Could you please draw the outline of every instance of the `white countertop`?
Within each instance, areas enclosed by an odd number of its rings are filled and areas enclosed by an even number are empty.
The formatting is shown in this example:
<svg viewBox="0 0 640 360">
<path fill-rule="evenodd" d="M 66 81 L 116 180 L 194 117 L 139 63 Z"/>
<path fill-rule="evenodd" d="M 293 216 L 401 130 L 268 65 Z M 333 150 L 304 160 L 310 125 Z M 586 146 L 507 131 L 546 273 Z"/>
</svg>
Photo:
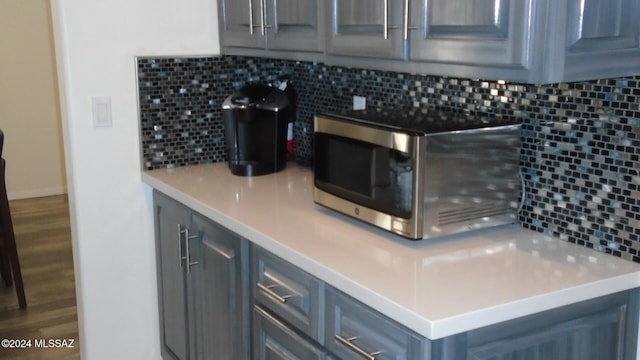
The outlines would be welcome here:
<svg viewBox="0 0 640 360">
<path fill-rule="evenodd" d="M 640 286 L 640 265 L 511 225 L 454 236 L 439 240 L 409 241 L 316 205 L 312 201 L 313 174 L 310 169 L 289 165 L 283 172 L 255 177 L 239 177 L 231 174 L 226 163 L 149 171 L 141 173 L 143 182 L 330 284 L 429 339 L 436 339 L 546 310 Z"/>
</svg>

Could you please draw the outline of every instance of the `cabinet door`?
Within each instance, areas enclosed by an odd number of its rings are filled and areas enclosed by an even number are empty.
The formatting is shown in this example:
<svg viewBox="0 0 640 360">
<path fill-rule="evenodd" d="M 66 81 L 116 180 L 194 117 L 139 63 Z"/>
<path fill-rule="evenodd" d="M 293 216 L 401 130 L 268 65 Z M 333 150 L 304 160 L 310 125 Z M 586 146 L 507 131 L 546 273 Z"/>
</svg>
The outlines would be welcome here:
<svg viewBox="0 0 640 360">
<path fill-rule="evenodd" d="M 196 359 L 247 359 L 248 337 L 249 308 L 246 288 L 248 281 L 243 281 L 243 275 L 248 275 L 244 256 L 247 246 L 246 241 L 222 227 L 197 214 L 193 218 L 191 233 L 195 236 L 190 240 L 191 262 L 189 274 L 193 297 L 193 317 L 197 330 L 195 336 Z"/>
<path fill-rule="evenodd" d="M 268 313 L 259 307 L 254 307 L 254 350 L 255 352 L 254 359 L 259 360 L 321 360 L 326 359 L 326 354 L 311 343 L 299 335 Z"/>
<path fill-rule="evenodd" d="M 595 315 L 563 324 L 535 333 L 531 333 L 520 336 L 515 336 L 479 346 L 470 347 L 467 352 L 467 359 L 474 360 L 507 359 L 520 360 L 529 359 L 533 360 L 554 359 L 580 360 L 623 359 L 622 350 L 619 344 L 621 338 L 618 312 L 612 312 Z M 514 333 L 518 332 L 514 328 Z"/>
<path fill-rule="evenodd" d="M 403 38 L 403 22 L 406 0 L 331 0 L 328 14 L 331 26 L 327 41 L 327 53 L 334 55 L 345 55 L 378 58 L 399 59 L 405 59 L 405 42 Z"/>
<path fill-rule="evenodd" d="M 526 360 L 563 359 L 569 360 L 635 359 L 635 350 L 629 351 L 622 345 L 631 340 L 635 349 L 637 334 L 637 312 L 631 313 L 636 306 L 628 304 L 628 293 L 624 292 L 569 306 L 561 310 L 555 309 L 548 312 L 510 321 L 469 332 L 466 340 L 468 344 L 465 359 L 472 360 L 490 360 L 497 359 Z M 627 325 L 630 315 L 634 319 Z"/>
<path fill-rule="evenodd" d="M 528 68 L 530 60 L 528 56 L 531 38 L 531 26 L 533 17 L 531 0 L 410 0 L 410 51 L 409 58 L 413 60 L 477 66 L 513 67 Z"/>
<path fill-rule="evenodd" d="M 221 41 L 223 46 L 247 47 L 252 48 L 265 48 L 266 44 L 265 39 L 264 17 L 265 11 L 263 0 L 219 0 L 218 3 Z"/>
<path fill-rule="evenodd" d="M 324 32 L 324 11 L 321 6 L 324 2 L 321 0 L 266 0 L 266 16 L 267 22 L 266 26 L 267 44 L 268 48 L 273 50 L 322 51 L 324 48 L 323 38 Z"/>
<path fill-rule="evenodd" d="M 187 292 L 185 275 L 183 270 L 184 262 L 182 258 L 184 253 L 183 242 L 185 228 L 189 223 L 189 210 L 178 203 L 154 191 L 155 223 L 159 302 L 162 352 L 165 359 L 185 360 L 189 358 L 189 352 L 187 310 Z"/>
<path fill-rule="evenodd" d="M 638 24 L 640 17 L 640 0 L 588 0 L 578 1 L 567 1 L 567 14 L 565 76 L 567 80 L 593 78 L 606 78 L 637 74 L 640 66 L 640 28 Z"/>
</svg>

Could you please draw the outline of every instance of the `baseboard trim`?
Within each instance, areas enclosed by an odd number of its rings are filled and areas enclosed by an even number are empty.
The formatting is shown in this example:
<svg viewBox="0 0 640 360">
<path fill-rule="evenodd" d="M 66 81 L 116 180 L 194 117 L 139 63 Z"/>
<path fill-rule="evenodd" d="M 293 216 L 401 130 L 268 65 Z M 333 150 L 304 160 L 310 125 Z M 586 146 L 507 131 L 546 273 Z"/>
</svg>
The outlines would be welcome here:
<svg viewBox="0 0 640 360">
<path fill-rule="evenodd" d="M 59 195 L 67 193 L 66 187 L 56 187 L 58 188 L 36 189 L 27 191 L 15 192 L 8 192 L 7 195 L 9 200 L 15 200 L 33 198 L 51 196 L 55 195 Z"/>
</svg>

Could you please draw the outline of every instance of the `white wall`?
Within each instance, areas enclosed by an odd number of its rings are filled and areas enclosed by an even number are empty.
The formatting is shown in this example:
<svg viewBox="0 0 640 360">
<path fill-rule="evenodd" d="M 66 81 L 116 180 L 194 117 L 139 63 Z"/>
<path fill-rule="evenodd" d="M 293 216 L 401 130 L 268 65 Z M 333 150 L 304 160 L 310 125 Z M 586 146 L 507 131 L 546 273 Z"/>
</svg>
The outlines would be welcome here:
<svg viewBox="0 0 640 360">
<path fill-rule="evenodd" d="M 141 183 L 137 100 L 134 56 L 141 55 L 219 54 L 215 0 L 190 0 L 184 1 L 162 0 L 52 0 L 52 13 L 59 74 L 63 130 L 71 213 L 73 246 L 76 274 L 81 348 L 83 359 L 160 359 L 152 214 L 149 188 Z M 93 96 L 111 96 L 113 126 L 108 128 L 93 128 L 91 102 Z"/>
<path fill-rule="evenodd" d="M 0 48 L 2 52 L 0 59 L 0 127 L 5 135 L 5 140 L 3 156 L 7 162 L 6 182 L 9 200 L 59 194 L 66 192 L 62 143 L 53 45 L 51 35 L 51 22 L 49 8 L 49 0 L 32 0 L 28 1 L 0 0 Z"/>
</svg>

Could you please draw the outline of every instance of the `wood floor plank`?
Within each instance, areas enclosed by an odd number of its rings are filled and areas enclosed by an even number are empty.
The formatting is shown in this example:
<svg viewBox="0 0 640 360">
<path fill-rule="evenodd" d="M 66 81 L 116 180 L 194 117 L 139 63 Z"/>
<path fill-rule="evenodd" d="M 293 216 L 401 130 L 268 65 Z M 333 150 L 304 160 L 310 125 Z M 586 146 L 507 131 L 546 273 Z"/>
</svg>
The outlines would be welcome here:
<svg viewBox="0 0 640 360">
<path fill-rule="evenodd" d="M 0 347 L 0 359 L 32 360 L 67 359 L 80 359 L 74 276 L 68 202 L 66 195 L 10 201 L 10 205 L 28 306 L 26 310 L 19 309 L 14 286 L 6 287 L 0 283 L 0 339 L 31 340 L 31 348 L 12 349 Z M 73 347 L 58 347 L 55 345 L 68 345 L 69 339 L 73 339 Z M 65 339 L 67 343 L 61 343 Z"/>
</svg>

